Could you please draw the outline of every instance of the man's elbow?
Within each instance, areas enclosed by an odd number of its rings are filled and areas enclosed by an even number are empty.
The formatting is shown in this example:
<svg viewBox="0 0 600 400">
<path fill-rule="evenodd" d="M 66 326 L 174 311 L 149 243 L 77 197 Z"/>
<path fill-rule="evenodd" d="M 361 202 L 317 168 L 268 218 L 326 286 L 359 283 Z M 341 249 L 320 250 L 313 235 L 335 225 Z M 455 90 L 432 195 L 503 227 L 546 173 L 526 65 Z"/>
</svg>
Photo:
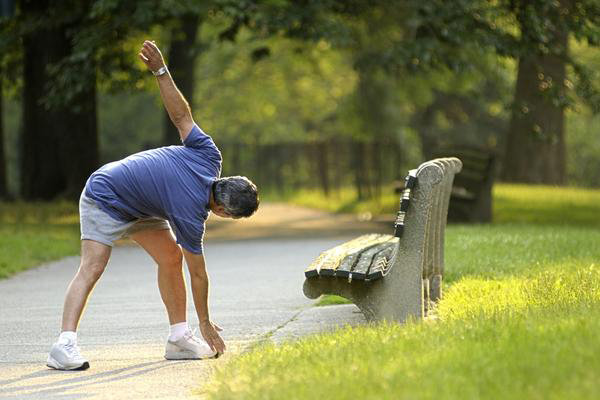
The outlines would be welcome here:
<svg viewBox="0 0 600 400">
<path fill-rule="evenodd" d="M 179 132 L 183 140 L 194 126 L 194 122 L 192 118 L 191 114 L 183 114 L 181 115 L 172 117 L 172 121 L 175 126 Z"/>
<path fill-rule="evenodd" d="M 190 111 L 188 109 L 187 111 L 173 114 L 171 117 L 171 119 L 174 125 L 178 128 L 182 126 L 188 125 L 193 122 L 192 116 Z"/>
</svg>

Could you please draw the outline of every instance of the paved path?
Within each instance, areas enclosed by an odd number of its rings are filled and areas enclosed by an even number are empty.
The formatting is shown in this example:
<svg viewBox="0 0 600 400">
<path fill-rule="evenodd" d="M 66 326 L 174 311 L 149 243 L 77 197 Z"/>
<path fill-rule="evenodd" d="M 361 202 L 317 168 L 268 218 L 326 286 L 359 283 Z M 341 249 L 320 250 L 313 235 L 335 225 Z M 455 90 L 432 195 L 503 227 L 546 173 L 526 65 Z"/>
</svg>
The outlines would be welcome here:
<svg viewBox="0 0 600 400">
<path fill-rule="evenodd" d="M 279 342 L 315 332 L 330 330 L 339 325 L 361 323 L 363 319 L 354 306 L 311 308 L 312 302 L 302 295 L 303 269 L 323 250 L 342 242 L 360 231 L 374 229 L 372 223 L 361 223 L 349 217 L 335 217 L 277 205 L 264 207 L 262 216 L 256 218 L 257 229 L 250 224 L 239 226 L 216 220 L 208 230 L 216 232 L 206 240 L 205 251 L 211 282 L 211 317 L 224 328 L 223 335 L 229 350 L 223 358 L 209 361 L 167 361 L 163 359 L 164 343 L 169 325 L 156 286 L 156 268 L 146 254 L 136 247 L 116 247 L 107 270 L 94 291 L 79 329 L 79 340 L 83 352 L 90 360 L 91 368 L 83 372 L 65 372 L 49 370 L 45 366 L 47 351 L 58 333 L 64 291 L 77 266 L 78 258 L 72 257 L 25 272 L 9 280 L 0 281 L 0 398 L 29 399 L 129 399 L 142 398 L 178 399 L 193 397 L 214 368 L 258 342 L 269 340 Z M 268 238 L 268 220 L 275 212 L 287 216 L 270 224 L 288 220 L 274 228 L 277 238 Z M 318 232 L 326 231 L 330 238 L 307 237 L 319 223 L 323 228 Z M 197 321 L 188 295 L 188 314 L 191 321 Z"/>
</svg>

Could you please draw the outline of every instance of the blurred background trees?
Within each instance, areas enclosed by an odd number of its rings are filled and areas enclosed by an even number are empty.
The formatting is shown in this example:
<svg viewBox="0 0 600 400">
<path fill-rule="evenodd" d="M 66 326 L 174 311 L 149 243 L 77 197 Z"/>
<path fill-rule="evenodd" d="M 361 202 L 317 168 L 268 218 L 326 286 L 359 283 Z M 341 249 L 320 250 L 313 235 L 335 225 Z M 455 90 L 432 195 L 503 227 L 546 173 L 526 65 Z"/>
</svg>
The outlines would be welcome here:
<svg viewBox="0 0 600 400">
<path fill-rule="evenodd" d="M 3 115 L 0 137 L 0 194 L 27 199 L 76 198 L 89 174 L 101 164 L 152 147 L 177 143 L 177 136 L 164 114 L 153 78 L 136 59 L 141 41 L 153 37 L 162 49 L 175 80 L 192 105 L 195 119 L 215 140 L 224 154 L 224 174 L 246 174 L 265 190 L 283 193 L 307 187 L 334 194 L 341 187 L 354 186 L 358 198 L 376 196 L 409 168 L 445 147 L 469 146 L 499 155 L 501 179 L 517 182 L 598 186 L 600 181 L 599 83 L 600 6 L 596 0 L 525 1 L 511 0 L 404 1 L 264 0 L 161 1 L 87 0 L 1 0 L 0 5 L 0 60 Z"/>
</svg>

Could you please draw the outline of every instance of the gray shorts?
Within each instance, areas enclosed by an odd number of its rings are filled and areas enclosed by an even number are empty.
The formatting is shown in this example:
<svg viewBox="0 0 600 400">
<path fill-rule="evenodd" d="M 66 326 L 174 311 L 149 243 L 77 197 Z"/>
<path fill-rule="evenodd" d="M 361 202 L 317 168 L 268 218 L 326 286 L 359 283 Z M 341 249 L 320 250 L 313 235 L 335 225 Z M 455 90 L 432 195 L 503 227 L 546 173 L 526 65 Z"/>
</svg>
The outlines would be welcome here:
<svg viewBox="0 0 600 400">
<path fill-rule="evenodd" d="M 153 217 L 135 220 L 130 222 L 123 222 L 115 219 L 99 207 L 95 201 L 86 196 L 84 190 L 81 195 L 79 204 L 81 239 L 92 240 L 112 247 L 115 241 L 140 231 L 149 230 L 161 230 L 170 229 L 168 222 L 162 219 Z"/>
</svg>

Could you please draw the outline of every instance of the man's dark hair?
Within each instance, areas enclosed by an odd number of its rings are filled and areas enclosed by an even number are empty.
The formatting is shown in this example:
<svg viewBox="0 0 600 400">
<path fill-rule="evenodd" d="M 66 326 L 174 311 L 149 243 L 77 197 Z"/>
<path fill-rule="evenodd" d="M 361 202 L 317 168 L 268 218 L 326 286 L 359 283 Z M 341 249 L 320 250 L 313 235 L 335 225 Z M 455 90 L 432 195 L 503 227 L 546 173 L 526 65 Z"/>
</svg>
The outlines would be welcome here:
<svg viewBox="0 0 600 400">
<path fill-rule="evenodd" d="M 256 211 L 259 205 L 259 199 L 256 185 L 247 178 L 242 176 L 233 176 L 221 178 L 216 180 L 213 186 L 213 195 L 216 204 L 224 207 L 226 213 L 233 217 L 249 217 Z"/>
</svg>

